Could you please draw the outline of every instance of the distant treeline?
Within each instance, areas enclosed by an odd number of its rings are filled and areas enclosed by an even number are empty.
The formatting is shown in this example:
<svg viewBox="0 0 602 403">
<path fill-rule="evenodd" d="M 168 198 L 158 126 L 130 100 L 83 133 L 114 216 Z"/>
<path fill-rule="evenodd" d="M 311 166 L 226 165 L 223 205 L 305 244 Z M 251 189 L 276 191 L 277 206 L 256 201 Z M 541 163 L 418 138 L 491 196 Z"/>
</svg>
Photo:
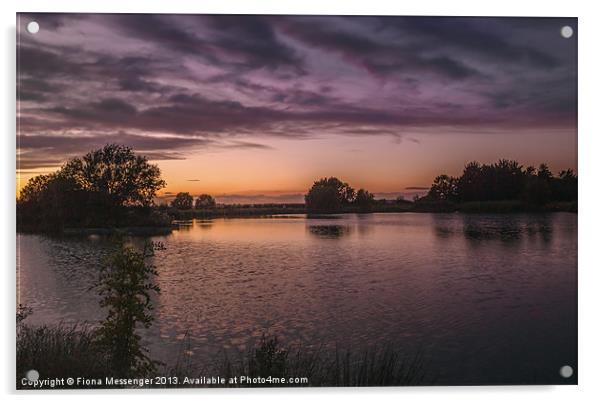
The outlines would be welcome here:
<svg viewBox="0 0 602 403">
<path fill-rule="evenodd" d="M 572 170 L 563 170 L 555 177 L 544 163 L 537 168 L 529 166 L 525 168 L 516 161 L 501 160 L 493 164 L 468 163 L 460 177 L 441 175 L 436 177 L 427 195 L 410 202 L 401 197 L 396 200 L 376 200 L 372 193 L 363 188 L 356 191 L 348 184 L 335 177 L 322 178 L 312 185 L 305 196 L 305 204 L 218 205 L 210 194 L 202 194 L 196 198 L 186 192 L 179 192 L 171 203 L 158 206 L 154 202 L 157 191 L 166 186 L 158 166 L 149 163 L 145 157 L 137 155 L 128 147 L 112 144 L 93 151 L 80 158 L 73 158 L 54 173 L 33 177 L 21 190 L 17 203 L 17 230 L 22 231 L 62 232 L 67 229 L 90 228 L 169 228 L 173 220 L 223 216 L 228 217 L 260 216 L 307 213 L 311 215 L 339 213 L 353 213 L 422 211 L 505 212 L 530 211 L 577 211 L 577 177 Z"/>
<path fill-rule="evenodd" d="M 557 177 L 553 175 L 546 164 L 541 164 L 537 169 L 531 166 L 525 168 L 516 161 L 502 159 L 493 164 L 481 164 L 477 162 L 471 162 L 466 165 L 461 176 L 457 177 L 442 175 L 436 177 L 427 195 L 417 200 L 417 204 L 440 203 L 463 203 L 509 201 L 518 201 L 526 206 L 538 207 L 555 202 L 569 202 L 577 200 L 578 190 L 577 177 L 571 169 L 561 171 Z"/>
</svg>

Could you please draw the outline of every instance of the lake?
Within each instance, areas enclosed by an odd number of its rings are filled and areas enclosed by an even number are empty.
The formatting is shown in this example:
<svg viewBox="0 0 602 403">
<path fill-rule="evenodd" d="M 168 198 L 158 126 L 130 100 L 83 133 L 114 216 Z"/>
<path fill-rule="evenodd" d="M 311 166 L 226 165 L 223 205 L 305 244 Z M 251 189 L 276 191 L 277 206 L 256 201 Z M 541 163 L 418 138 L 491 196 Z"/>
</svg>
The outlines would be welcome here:
<svg viewBox="0 0 602 403">
<path fill-rule="evenodd" d="M 565 364 L 577 367 L 577 215 L 569 213 L 539 214 L 440 214 L 386 213 L 307 219 L 304 215 L 270 218 L 196 220 L 165 236 L 152 237 L 166 246 L 153 259 L 160 275 L 156 280 L 162 291 L 156 302 L 154 326 L 143 334 L 153 356 L 169 364 L 181 353 L 205 361 L 224 350 L 244 350 L 264 333 L 276 335 L 282 342 L 362 351 L 371 346 L 389 345 L 410 353 L 421 351 L 438 384 L 528 383 L 562 383 L 558 369 Z M 108 241 L 102 237 L 53 237 L 17 234 L 17 294 L 20 302 L 34 309 L 26 324 L 96 322 L 103 318 L 94 293 L 88 290 L 96 278 L 96 269 Z"/>
</svg>

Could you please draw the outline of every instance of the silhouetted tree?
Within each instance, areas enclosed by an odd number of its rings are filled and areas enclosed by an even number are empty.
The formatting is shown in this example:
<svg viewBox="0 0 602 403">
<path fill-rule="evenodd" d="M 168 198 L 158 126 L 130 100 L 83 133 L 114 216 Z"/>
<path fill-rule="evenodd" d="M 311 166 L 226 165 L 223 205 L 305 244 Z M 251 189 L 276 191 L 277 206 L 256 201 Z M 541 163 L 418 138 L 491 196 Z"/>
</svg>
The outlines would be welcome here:
<svg viewBox="0 0 602 403">
<path fill-rule="evenodd" d="M 55 173 L 34 177 L 22 188 L 17 204 L 17 217 L 18 227 L 27 227 L 48 230 L 59 230 L 66 226 L 114 226 L 120 224 L 126 208 L 133 207 L 147 208 L 152 202 L 157 190 L 165 186 L 165 182 L 161 179 L 159 167 L 149 164 L 145 157 L 135 155 L 129 147 L 112 144 L 87 154 L 81 158 L 75 158 L 69 161 Z"/>
<path fill-rule="evenodd" d="M 158 166 L 148 163 L 147 157 L 135 155 L 130 147 L 110 143 L 101 149 L 90 152 L 83 157 L 70 160 L 61 170 L 63 175 L 74 180 L 82 190 L 92 194 L 96 194 L 98 198 L 105 200 L 112 206 L 138 205 L 147 206 L 151 204 L 157 191 L 166 185 L 165 181 L 161 179 Z"/>
<path fill-rule="evenodd" d="M 552 196 L 551 187 L 554 180 L 553 176 L 546 164 L 541 164 L 537 170 L 528 168 L 525 174 L 525 185 L 522 194 L 522 198 L 527 204 L 534 205 L 542 205 L 550 201 Z"/>
<path fill-rule="evenodd" d="M 464 169 L 462 176 L 457 180 L 457 195 L 460 200 L 465 201 L 471 201 L 480 199 L 483 186 L 483 177 L 480 163 L 474 161 L 467 164 Z"/>
<path fill-rule="evenodd" d="M 552 191 L 554 200 L 566 201 L 577 200 L 578 192 L 578 184 L 577 177 L 571 169 L 560 171 L 558 178 L 554 180 L 553 185 Z"/>
<path fill-rule="evenodd" d="M 355 191 L 347 184 L 334 177 L 324 178 L 316 181 L 305 196 L 306 206 L 309 213 L 331 213 L 340 211 L 341 207 L 352 203 L 355 198 Z"/>
<path fill-rule="evenodd" d="M 171 203 L 172 207 L 174 207 L 178 209 L 185 210 L 192 209 L 193 203 L 193 197 L 187 192 L 179 192 Z"/>
<path fill-rule="evenodd" d="M 362 211 L 370 211 L 375 202 L 373 194 L 364 189 L 358 189 L 354 202 L 354 204 L 358 206 Z"/>
<path fill-rule="evenodd" d="M 437 201 L 456 201 L 458 194 L 458 187 L 457 183 L 458 181 L 456 178 L 445 175 L 438 175 L 435 179 L 427 195 L 429 199 Z"/>
<path fill-rule="evenodd" d="M 516 161 L 501 159 L 497 163 L 489 165 L 476 162 L 471 162 L 466 165 L 462 174 L 459 178 L 442 175 L 436 177 L 427 196 L 419 200 L 428 201 L 439 201 L 454 202 L 520 200 L 530 205 L 542 205 L 550 201 L 566 201 L 577 200 L 577 179 L 572 170 L 562 171 L 558 178 L 554 177 L 546 164 L 541 164 L 537 170 L 531 166 L 524 168 Z"/>
<path fill-rule="evenodd" d="M 208 208 L 215 207 L 216 203 L 214 199 L 211 195 L 207 194 L 202 194 L 198 196 L 198 197 L 195 201 L 195 208 L 198 209 Z"/>
</svg>

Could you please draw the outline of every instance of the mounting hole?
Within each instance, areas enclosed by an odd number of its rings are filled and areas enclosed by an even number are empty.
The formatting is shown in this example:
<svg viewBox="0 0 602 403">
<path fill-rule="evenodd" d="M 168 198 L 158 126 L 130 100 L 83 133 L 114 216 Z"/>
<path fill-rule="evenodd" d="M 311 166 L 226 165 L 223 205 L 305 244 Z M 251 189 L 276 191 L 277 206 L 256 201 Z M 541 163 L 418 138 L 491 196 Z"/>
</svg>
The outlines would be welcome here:
<svg viewBox="0 0 602 403">
<path fill-rule="evenodd" d="M 38 380 L 39 378 L 39 372 L 36 370 L 32 369 L 28 371 L 27 370 L 26 376 L 27 380 L 31 381 L 33 382 Z"/>
<path fill-rule="evenodd" d="M 567 25 L 568 26 L 563 26 L 560 31 L 562 37 L 567 39 L 572 37 L 573 35 L 573 31 L 572 27 Z"/>
<path fill-rule="evenodd" d="M 564 378 L 570 378 L 573 374 L 573 369 L 571 366 L 567 365 L 560 367 L 560 375 Z"/>
<path fill-rule="evenodd" d="M 26 30 L 31 34 L 36 34 L 39 30 L 40 27 L 39 26 L 38 22 L 34 21 L 30 21 L 27 25 Z"/>
</svg>

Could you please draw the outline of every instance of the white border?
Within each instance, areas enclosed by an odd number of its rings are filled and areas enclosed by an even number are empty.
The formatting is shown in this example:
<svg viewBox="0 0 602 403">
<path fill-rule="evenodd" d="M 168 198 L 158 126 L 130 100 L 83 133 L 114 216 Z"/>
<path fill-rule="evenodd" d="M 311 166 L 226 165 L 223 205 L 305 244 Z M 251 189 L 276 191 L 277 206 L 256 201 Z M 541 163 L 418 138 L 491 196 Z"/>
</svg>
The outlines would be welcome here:
<svg viewBox="0 0 602 403">
<path fill-rule="evenodd" d="M 270 0 L 225 0 L 210 2 L 197 2 L 177 0 L 155 1 L 134 1 L 112 0 L 97 1 L 65 0 L 37 1 L 22 0 L 15 4 L 1 3 L 2 35 L 1 76 L 3 92 L 0 96 L 3 130 L 0 136 L 3 154 L 1 160 L 3 197 L 0 221 L 4 238 L 0 241 L 3 277 L 1 339 L 0 390 L 7 395 L 9 401 L 41 399 L 52 402 L 117 399 L 142 398 L 150 402 L 162 402 L 169 397 L 188 400 L 222 400 L 234 397 L 251 401 L 304 401 L 308 399 L 362 401 L 373 398 L 389 401 L 409 400 L 413 401 L 504 402 L 511 400 L 544 399 L 550 402 L 589 401 L 600 398 L 600 345 L 602 338 L 599 312 L 602 278 L 602 266 L 596 253 L 599 246 L 601 223 L 599 211 L 602 203 L 601 158 L 600 102 L 597 97 L 601 92 L 600 79 L 602 68 L 600 52 L 602 17 L 595 1 L 556 1 L 528 2 L 524 0 L 509 0 L 494 2 L 461 0 L 439 1 L 327 0 Z M 480 387 L 292 389 L 252 390 L 191 390 L 169 391 L 40 392 L 15 394 L 14 385 L 15 215 L 15 17 L 16 11 L 77 12 L 111 12 L 281 14 L 339 14 L 521 16 L 565 16 L 579 18 L 579 179 L 579 386 L 543 387 Z"/>
</svg>

